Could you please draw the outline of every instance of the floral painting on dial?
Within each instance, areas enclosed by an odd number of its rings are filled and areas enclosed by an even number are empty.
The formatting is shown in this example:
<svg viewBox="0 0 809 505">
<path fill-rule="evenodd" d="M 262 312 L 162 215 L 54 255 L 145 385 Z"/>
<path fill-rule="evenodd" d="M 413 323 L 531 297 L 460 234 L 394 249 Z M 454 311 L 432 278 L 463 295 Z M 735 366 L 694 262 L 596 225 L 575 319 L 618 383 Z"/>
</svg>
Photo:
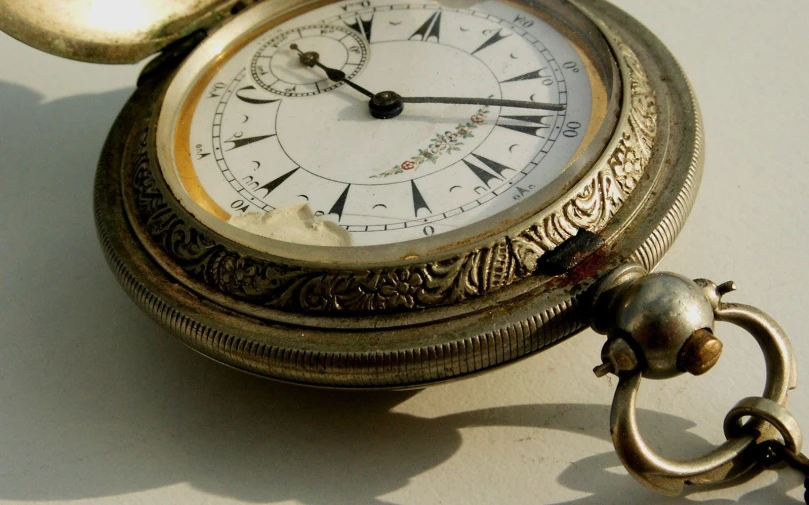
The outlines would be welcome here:
<svg viewBox="0 0 809 505">
<path fill-rule="evenodd" d="M 426 149 L 420 149 L 418 155 L 406 160 L 387 171 L 371 176 L 371 178 L 383 178 L 403 173 L 407 171 L 416 170 L 424 164 L 428 162 L 435 164 L 440 156 L 459 151 L 465 139 L 474 137 L 475 130 L 486 121 L 490 110 L 488 106 L 484 106 L 471 116 L 469 121 L 456 127 L 454 131 L 447 131 L 442 134 L 437 134 Z"/>
</svg>

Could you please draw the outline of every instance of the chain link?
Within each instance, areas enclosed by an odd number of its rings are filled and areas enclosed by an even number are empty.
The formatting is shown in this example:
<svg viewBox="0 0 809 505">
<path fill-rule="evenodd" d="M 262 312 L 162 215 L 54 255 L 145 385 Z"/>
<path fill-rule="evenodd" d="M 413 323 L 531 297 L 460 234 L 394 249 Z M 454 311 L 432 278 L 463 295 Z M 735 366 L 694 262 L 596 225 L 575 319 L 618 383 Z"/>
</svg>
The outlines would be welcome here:
<svg viewBox="0 0 809 505">
<path fill-rule="evenodd" d="M 757 445 L 758 459 L 765 467 L 771 468 L 780 464 L 784 463 L 803 474 L 805 478 L 804 485 L 805 489 L 804 498 L 806 505 L 809 505 L 809 457 L 801 453 L 797 453 L 792 451 L 779 441 L 773 440 L 768 440 Z"/>
</svg>

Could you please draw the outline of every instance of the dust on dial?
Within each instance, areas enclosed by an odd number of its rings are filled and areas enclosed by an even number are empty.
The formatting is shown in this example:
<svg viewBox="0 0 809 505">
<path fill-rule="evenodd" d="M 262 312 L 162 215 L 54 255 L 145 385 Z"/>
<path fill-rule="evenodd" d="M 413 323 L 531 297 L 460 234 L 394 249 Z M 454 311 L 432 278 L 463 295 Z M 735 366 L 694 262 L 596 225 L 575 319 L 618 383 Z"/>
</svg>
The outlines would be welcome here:
<svg viewBox="0 0 809 505">
<path fill-rule="evenodd" d="M 192 119 L 177 122 L 173 157 L 178 178 L 194 201 L 220 220 L 307 204 L 318 217 L 347 229 L 354 245 L 363 246 L 406 242 L 463 228 L 515 206 L 553 181 L 567 168 L 603 118 L 593 119 L 593 86 L 588 65 L 573 45 L 554 27 L 512 2 L 461 2 L 470 8 L 441 7 L 448 2 L 364 1 L 338 2 L 315 8 L 239 42 L 214 70 L 199 78 L 180 109 L 179 116 Z M 475 104 L 407 103 L 403 113 L 389 120 L 374 119 L 369 113 L 368 98 L 345 83 L 328 80 L 324 69 L 302 64 L 300 52 L 317 53 L 321 66 L 342 70 L 350 81 L 373 93 L 391 90 L 402 96 L 488 98 L 561 104 L 565 110 L 553 111 Z"/>
</svg>

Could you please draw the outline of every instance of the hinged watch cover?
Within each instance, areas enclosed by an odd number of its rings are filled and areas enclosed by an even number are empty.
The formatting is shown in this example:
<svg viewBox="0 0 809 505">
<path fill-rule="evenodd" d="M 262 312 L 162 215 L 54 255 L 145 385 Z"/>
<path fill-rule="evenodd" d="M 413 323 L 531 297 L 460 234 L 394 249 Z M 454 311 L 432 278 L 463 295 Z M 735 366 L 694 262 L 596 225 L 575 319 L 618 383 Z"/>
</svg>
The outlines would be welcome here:
<svg viewBox="0 0 809 505">
<path fill-rule="evenodd" d="M 244 7 L 249 2 L 237 0 L 61 0 L 56 2 L 47 0 L 0 0 L 0 30 L 28 45 L 57 56 L 94 63 L 119 64 L 138 62 L 159 51 L 165 46 L 194 32 L 217 23 Z"/>
</svg>

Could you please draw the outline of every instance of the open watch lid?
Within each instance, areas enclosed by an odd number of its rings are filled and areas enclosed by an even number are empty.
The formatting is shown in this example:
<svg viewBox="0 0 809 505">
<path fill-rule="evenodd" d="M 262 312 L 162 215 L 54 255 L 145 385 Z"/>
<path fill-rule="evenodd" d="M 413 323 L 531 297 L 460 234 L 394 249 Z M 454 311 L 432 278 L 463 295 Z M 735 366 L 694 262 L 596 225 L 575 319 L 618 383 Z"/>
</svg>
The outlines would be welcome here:
<svg viewBox="0 0 809 505">
<path fill-rule="evenodd" d="M 159 51 L 165 46 L 194 32 L 218 22 L 245 6 L 246 1 L 232 0 L 63 0 L 56 2 L 48 0 L 0 0 L 0 30 L 28 45 L 57 56 L 94 63 L 119 64 L 138 62 Z"/>
</svg>

